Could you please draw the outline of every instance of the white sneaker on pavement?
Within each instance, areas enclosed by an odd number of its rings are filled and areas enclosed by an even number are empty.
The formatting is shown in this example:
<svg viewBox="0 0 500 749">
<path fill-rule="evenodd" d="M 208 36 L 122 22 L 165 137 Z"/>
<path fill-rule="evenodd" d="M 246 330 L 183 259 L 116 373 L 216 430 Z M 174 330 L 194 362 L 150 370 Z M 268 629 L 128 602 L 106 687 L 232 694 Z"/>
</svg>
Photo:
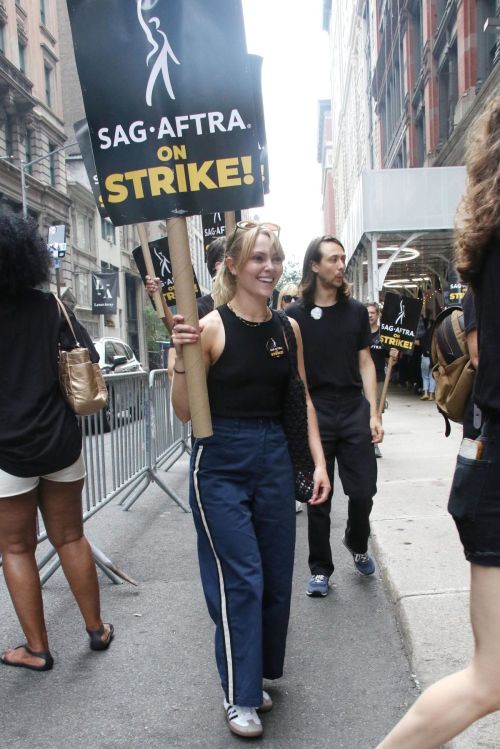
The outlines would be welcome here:
<svg viewBox="0 0 500 749">
<path fill-rule="evenodd" d="M 261 736 L 263 732 L 262 724 L 255 708 L 236 705 L 232 705 L 224 698 L 224 709 L 229 728 L 232 733 L 241 737 L 252 738 Z"/>
</svg>

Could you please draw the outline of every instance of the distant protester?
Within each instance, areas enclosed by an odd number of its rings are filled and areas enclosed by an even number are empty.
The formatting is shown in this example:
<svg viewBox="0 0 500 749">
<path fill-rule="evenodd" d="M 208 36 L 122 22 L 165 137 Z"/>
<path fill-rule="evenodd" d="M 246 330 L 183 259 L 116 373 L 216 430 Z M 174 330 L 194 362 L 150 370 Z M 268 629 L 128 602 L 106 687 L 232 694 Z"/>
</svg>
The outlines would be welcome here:
<svg viewBox="0 0 500 749">
<path fill-rule="evenodd" d="M 54 662 L 50 650 L 44 614 L 39 573 L 35 556 L 37 541 L 37 511 L 41 512 L 48 538 L 58 553 L 62 568 L 83 617 L 93 651 L 107 649 L 113 637 L 113 626 L 102 622 L 96 569 L 90 545 L 83 534 L 82 499 L 85 471 L 82 453 L 82 437 L 77 419 L 61 395 L 57 367 L 59 343 L 65 348 L 67 323 L 61 319 L 57 302 L 52 294 L 40 291 L 36 287 L 49 280 L 51 258 L 34 222 L 23 219 L 9 212 L 2 212 L 0 216 L 0 356 L 1 363 L 0 414 L 0 548 L 4 575 L 26 642 L 19 647 L 7 649 L 0 658 L 5 665 L 40 671 L 51 670 Z M 87 334 L 68 309 L 69 316 L 97 361 L 98 357 Z"/>
<path fill-rule="evenodd" d="M 459 452 L 448 507 L 456 523 L 466 558 L 471 564 L 470 614 L 475 646 L 473 658 L 466 668 L 439 681 L 425 691 L 404 717 L 379 745 L 378 749 L 437 749 L 448 742 L 481 717 L 500 709 L 500 368 L 500 307 L 498 303 L 498 285 L 500 277 L 500 206 L 498 186 L 500 182 L 500 96 L 490 102 L 479 124 L 469 147 L 466 161 L 468 180 L 463 206 L 463 223 L 457 234 L 456 261 L 462 279 L 472 286 L 476 308 L 479 354 L 473 399 L 483 414 L 483 425 L 478 439 L 464 438 Z"/>
</svg>

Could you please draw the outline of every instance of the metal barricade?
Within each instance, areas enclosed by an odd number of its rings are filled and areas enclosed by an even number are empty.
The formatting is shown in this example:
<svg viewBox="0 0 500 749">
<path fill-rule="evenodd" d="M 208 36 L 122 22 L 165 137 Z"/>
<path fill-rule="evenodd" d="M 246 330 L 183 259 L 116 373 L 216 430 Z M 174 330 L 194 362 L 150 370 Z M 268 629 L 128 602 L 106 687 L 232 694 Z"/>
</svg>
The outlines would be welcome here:
<svg viewBox="0 0 500 749">
<path fill-rule="evenodd" d="M 127 511 L 136 502 L 151 482 L 155 482 L 185 513 L 190 511 L 180 497 L 158 475 L 159 467 L 166 471 L 189 449 L 189 429 L 175 417 L 170 404 L 170 388 L 166 370 L 155 370 L 149 374 L 143 372 L 105 376 L 108 389 L 108 407 L 97 414 L 80 419 L 83 437 L 83 452 L 87 471 L 83 499 L 84 522 L 118 496 L 120 505 Z M 121 582 L 120 578 L 133 582 L 129 577 L 116 568 L 103 552 L 93 546 L 95 561 L 114 583 Z M 51 547 L 38 564 L 40 570 L 47 567 L 41 576 L 42 584 L 53 574 L 59 565 L 55 550 Z M 47 538 L 44 530 L 39 536 L 39 543 Z"/>
</svg>

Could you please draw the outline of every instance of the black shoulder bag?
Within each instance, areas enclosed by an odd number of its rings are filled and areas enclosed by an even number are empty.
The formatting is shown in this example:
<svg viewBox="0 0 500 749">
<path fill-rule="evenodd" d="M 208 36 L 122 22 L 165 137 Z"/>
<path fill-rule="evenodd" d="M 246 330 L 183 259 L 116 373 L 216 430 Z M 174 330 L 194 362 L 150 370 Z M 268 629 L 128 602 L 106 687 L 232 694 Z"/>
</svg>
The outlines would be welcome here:
<svg viewBox="0 0 500 749">
<path fill-rule="evenodd" d="M 305 386 L 298 372 L 297 357 L 297 344 L 295 335 L 289 319 L 283 311 L 278 311 L 290 357 L 290 376 L 283 409 L 283 426 L 287 439 L 289 451 L 294 471 L 296 499 L 301 502 L 308 502 L 312 495 L 314 483 L 313 479 L 314 465 L 308 442 L 308 429 L 307 408 Z"/>
</svg>

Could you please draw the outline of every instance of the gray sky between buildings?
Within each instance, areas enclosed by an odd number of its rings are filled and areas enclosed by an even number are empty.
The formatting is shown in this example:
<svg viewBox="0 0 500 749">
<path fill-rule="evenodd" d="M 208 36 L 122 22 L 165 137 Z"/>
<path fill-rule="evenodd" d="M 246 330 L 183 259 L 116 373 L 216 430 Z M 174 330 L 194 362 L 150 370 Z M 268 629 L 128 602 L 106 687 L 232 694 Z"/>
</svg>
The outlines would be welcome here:
<svg viewBox="0 0 500 749">
<path fill-rule="evenodd" d="M 309 240 L 322 232 L 321 207 L 321 170 L 317 160 L 318 118 L 318 99 L 330 97 L 330 72 L 327 34 L 322 28 L 322 0 L 309 0 L 303 3 L 296 0 L 243 0 L 248 51 L 263 56 L 263 91 L 270 169 L 270 193 L 266 198 L 266 207 L 256 209 L 255 213 L 262 220 L 274 221 L 282 227 L 281 238 L 287 258 L 301 261 Z"/>
</svg>

